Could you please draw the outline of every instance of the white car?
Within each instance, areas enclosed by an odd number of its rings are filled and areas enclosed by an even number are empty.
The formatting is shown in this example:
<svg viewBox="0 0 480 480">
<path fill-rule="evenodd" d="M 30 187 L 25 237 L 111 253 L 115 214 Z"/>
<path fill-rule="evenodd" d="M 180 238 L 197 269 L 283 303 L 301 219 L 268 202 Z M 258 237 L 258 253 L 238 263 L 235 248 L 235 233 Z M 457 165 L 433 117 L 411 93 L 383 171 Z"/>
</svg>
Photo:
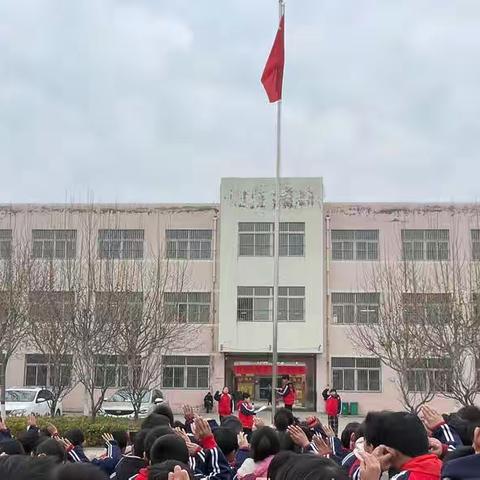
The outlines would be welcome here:
<svg viewBox="0 0 480 480">
<path fill-rule="evenodd" d="M 6 412 L 7 416 L 26 416 L 32 414 L 39 416 L 46 416 L 50 415 L 51 400 L 53 397 L 52 392 L 48 389 L 36 387 L 19 387 L 17 388 L 10 388 L 6 389 Z M 55 415 L 62 415 L 63 411 L 61 402 L 57 402 Z"/>
<path fill-rule="evenodd" d="M 120 389 L 111 396 L 103 401 L 100 414 L 107 416 L 126 418 L 134 418 L 134 409 L 128 392 L 124 389 Z M 143 396 L 139 412 L 139 417 L 144 418 L 154 410 L 155 406 L 164 402 L 162 391 L 154 389 L 146 392 Z"/>
</svg>

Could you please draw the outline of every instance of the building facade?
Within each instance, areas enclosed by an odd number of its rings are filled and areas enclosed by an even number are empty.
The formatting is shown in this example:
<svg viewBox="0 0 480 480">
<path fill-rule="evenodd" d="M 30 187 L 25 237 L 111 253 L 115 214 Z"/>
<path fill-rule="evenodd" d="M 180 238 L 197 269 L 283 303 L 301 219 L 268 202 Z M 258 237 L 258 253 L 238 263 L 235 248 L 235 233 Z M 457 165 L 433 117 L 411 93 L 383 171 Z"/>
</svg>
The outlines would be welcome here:
<svg viewBox="0 0 480 480">
<path fill-rule="evenodd" d="M 175 308 L 182 321 L 195 327 L 195 334 L 169 349 L 158 368 L 161 374 L 158 386 L 176 411 L 185 403 L 200 407 L 206 392 L 218 390 L 227 385 L 235 391 L 249 391 L 256 402 L 267 402 L 271 389 L 272 318 L 273 314 L 274 180 L 266 178 L 222 179 L 219 204 L 199 205 L 7 205 L 0 207 L 0 261 L 5 263 L 20 244 L 38 261 L 62 262 L 80 255 L 87 235 L 91 238 L 97 255 L 119 262 L 149 258 L 153 251 L 161 252 L 164 261 L 188 265 L 188 281 L 180 292 L 166 291 L 165 301 L 175 297 Z M 298 409 L 323 411 L 322 389 L 328 385 L 335 387 L 346 401 L 358 403 L 360 414 L 372 409 L 402 407 L 396 387 L 396 374 L 375 358 L 364 353 L 352 341 L 356 326 L 378 321 L 382 292 L 372 289 L 372 272 L 381 263 L 394 263 L 406 257 L 429 268 L 440 260 L 448 262 L 453 248 L 471 261 L 480 259 L 480 224 L 477 205 L 325 203 L 321 178 L 282 178 L 280 232 L 279 347 L 279 374 L 289 374 L 296 386 Z M 6 380 L 8 386 L 48 385 L 51 366 L 45 356 L 28 343 L 24 343 L 7 365 Z M 85 395 L 81 385 L 77 385 L 64 399 L 64 410 L 84 411 Z M 432 375 L 426 370 L 442 370 L 426 359 L 425 370 L 417 369 L 412 380 L 419 389 Z M 436 395 L 434 402 L 443 411 L 455 409 L 455 402 Z M 122 387 L 121 365 L 115 364 L 113 389 Z"/>
</svg>

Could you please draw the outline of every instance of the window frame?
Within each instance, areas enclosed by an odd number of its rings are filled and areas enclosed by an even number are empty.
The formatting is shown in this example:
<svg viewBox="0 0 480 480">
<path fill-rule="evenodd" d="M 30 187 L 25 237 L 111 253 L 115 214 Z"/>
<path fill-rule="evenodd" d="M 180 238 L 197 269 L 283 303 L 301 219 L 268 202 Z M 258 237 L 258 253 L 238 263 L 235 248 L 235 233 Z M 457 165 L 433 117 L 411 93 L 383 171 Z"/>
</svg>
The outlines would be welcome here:
<svg viewBox="0 0 480 480">
<path fill-rule="evenodd" d="M 401 229 L 402 253 L 402 259 L 405 261 L 423 261 L 427 262 L 446 261 L 450 261 L 450 240 L 449 229 Z M 440 252 L 446 252 L 446 258 L 440 258 Z M 430 258 L 433 252 L 435 252 L 435 258 Z M 446 236 L 446 240 L 441 238 L 442 234 Z M 439 246 L 443 245 L 442 250 Z M 432 238 L 436 236 L 438 238 Z M 444 248 L 446 244 L 446 250 Z"/>
<path fill-rule="evenodd" d="M 373 325 L 378 324 L 380 317 L 380 292 L 331 292 L 331 304 L 332 324 L 344 326 L 353 325 Z M 374 316 L 376 315 L 376 321 L 368 321 L 364 322 L 359 320 L 362 313 L 362 308 L 368 308 L 367 317 Z M 352 322 L 345 321 L 345 317 L 349 316 L 347 308 L 348 306 L 351 310 Z M 343 322 L 338 321 L 339 315 L 335 313 L 336 311 L 341 309 Z M 334 301 L 337 296 L 340 300 L 340 296 L 345 296 L 345 301 Z M 367 301 L 367 296 L 372 296 L 372 301 Z M 373 296 L 377 296 L 377 302 L 373 302 Z M 347 301 L 347 297 L 351 297 L 352 301 Z M 375 315 L 369 315 L 371 312 L 376 312 Z M 376 310 L 371 308 L 376 306 Z"/>
<path fill-rule="evenodd" d="M 166 247 L 165 256 L 167 259 L 174 260 L 211 261 L 213 257 L 213 229 L 165 229 L 165 243 Z M 208 256 L 202 256 L 202 251 L 208 252 Z M 192 256 L 192 252 L 198 252 L 199 252 L 198 256 Z M 184 248 L 180 248 L 180 243 L 185 243 Z M 180 257 L 179 252 L 185 252 L 185 255 L 181 256 Z M 192 248 L 192 247 L 198 243 L 198 248 Z M 181 238 L 183 234 L 185 238 Z"/>
<path fill-rule="evenodd" d="M 331 251 L 331 261 L 362 261 L 370 262 L 379 260 L 379 253 L 380 231 L 377 229 L 358 230 L 342 229 L 333 229 L 330 231 Z M 360 252 L 364 252 L 365 258 L 361 258 Z M 361 249 L 362 244 L 365 244 L 365 248 Z M 365 238 L 370 235 L 375 238 Z M 350 245 L 352 248 L 345 248 Z M 351 259 L 349 253 L 351 251 Z"/>
<path fill-rule="evenodd" d="M 31 354 L 25 354 L 24 373 L 24 387 L 39 387 L 44 389 L 48 389 L 52 388 L 52 384 L 51 380 L 52 376 L 52 370 L 57 367 L 50 358 L 48 354 L 35 353 Z M 71 386 L 73 378 L 73 354 L 67 354 L 66 356 L 67 360 L 59 363 L 61 370 L 61 377 L 63 374 L 63 369 L 68 368 L 68 381 L 61 386 Z M 29 384 L 27 381 L 28 377 L 28 368 L 35 368 L 35 378 L 37 383 L 33 384 Z M 45 368 L 45 375 L 46 383 L 40 383 L 37 382 L 39 374 L 39 367 Z M 31 357 L 37 357 L 36 360 Z"/>
<path fill-rule="evenodd" d="M 209 389 L 211 369 L 211 358 L 207 355 L 166 355 L 162 357 L 162 389 L 204 390 Z M 191 369 L 195 369 L 196 377 L 196 387 L 189 386 L 189 375 L 194 371 Z M 206 382 L 200 384 L 199 380 L 200 370 L 206 373 Z M 171 383 L 166 381 L 166 369 L 172 370 L 173 375 L 167 377 L 172 379 Z M 182 379 L 182 385 L 180 385 L 174 381 L 179 379 Z"/>
<path fill-rule="evenodd" d="M 71 260 L 76 258 L 77 230 L 75 229 L 32 229 L 31 233 L 32 237 L 32 258 L 43 260 Z M 45 253 L 48 244 L 52 244 L 47 248 L 51 248 L 51 254 Z M 59 251 L 63 247 L 64 254 L 60 256 Z M 63 236 L 66 238 L 61 238 Z"/>
<path fill-rule="evenodd" d="M 383 388 L 382 381 L 382 364 L 379 358 L 371 357 L 331 357 L 330 368 L 331 368 L 332 382 L 333 387 L 342 392 L 375 393 L 381 393 Z M 378 389 L 359 389 L 359 372 L 367 372 L 368 387 L 375 381 L 371 378 L 372 372 L 378 373 Z M 353 389 L 345 389 L 345 372 L 353 372 Z M 335 372 L 342 372 L 342 377 L 343 381 L 341 387 L 335 384 Z M 366 366 L 368 361 L 373 362 L 378 362 L 378 366 Z M 344 365 L 335 365 L 335 363 L 344 363 Z M 365 365 L 361 365 L 363 361 Z M 349 363 L 352 365 L 347 365 Z"/>
<path fill-rule="evenodd" d="M 101 260 L 143 260 L 145 252 L 145 229 L 99 229 L 97 235 L 97 244 L 98 258 Z"/>
<path fill-rule="evenodd" d="M 11 229 L 0 229 L 0 260 L 10 260 L 12 256 L 13 237 L 13 233 Z"/>
<path fill-rule="evenodd" d="M 405 374 L 409 391 L 416 393 L 426 393 L 428 390 L 440 394 L 445 393 L 451 393 L 451 386 L 449 390 L 448 384 L 451 385 L 452 379 L 449 380 L 449 375 L 451 367 L 447 366 L 443 367 L 434 365 L 435 363 L 444 361 L 448 364 L 450 359 L 446 358 L 435 358 L 427 357 L 414 362 L 412 360 L 412 367 L 407 367 Z M 432 390 L 430 383 L 432 380 L 432 376 L 436 376 L 434 375 L 439 374 L 447 375 L 444 380 L 446 388 L 441 390 Z M 425 389 L 423 390 L 417 389 L 416 379 L 421 374 L 425 378 Z M 415 384 L 414 388 L 411 388 L 410 377 L 413 373 L 415 376 Z M 425 361 L 425 366 L 420 364 Z M 416 365 L 419 361 L 420 365 Z"/>
<path fill-rule="evenodd" d="M 173 314 L 179 323 L 195 324 L 202 325 L 207 325 L 211 323 L 211 292 L 164 292 L 164 304 L 166 320 L 169 321 L 172 307 L 176 310 Z M 202 310 L 206 311 L 207 318 L 206 321 L 192 321 L 191 315 L 195 314 L 199 318 L 205 314 Z M 195 298 L 200 296 L 208 297 L 208 301 L 195 301 Z M 183 316 L 181 312 L 182 308 L 186 311 L 185 319 L 182 321 Z M 174 299 L 176 295 L 178 299 Z"/>
</svg>

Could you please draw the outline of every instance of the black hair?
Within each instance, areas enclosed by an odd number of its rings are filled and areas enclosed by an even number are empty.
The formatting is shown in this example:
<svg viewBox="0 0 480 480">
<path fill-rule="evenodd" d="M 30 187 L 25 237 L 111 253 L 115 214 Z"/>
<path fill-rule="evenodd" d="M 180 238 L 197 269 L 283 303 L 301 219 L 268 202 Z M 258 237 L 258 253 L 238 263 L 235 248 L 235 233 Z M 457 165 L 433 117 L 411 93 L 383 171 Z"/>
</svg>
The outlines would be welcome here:
<svg viewBox="0 0 480 480">
<path fill-rule="evenodd" d="M 56 480 L 108 480 L 108 475 L 94 465 L 87 463 L 70 463 L 58 467 L 54 474 L 53 479 Z"/>
<path fill-rule="evenodd" d="M 458 434 L 464 445 L 468 445 L 472 443 L 473 438 L 471 436 L 471 426 L 470 422 L 465 419 L 461 417 L 456 413 L 455 413 L 448 416 L 447 422 Z"/>
<path fill-rule="evenodd" d="M 56 463 L 65 463 L 67 458 L 65 448 L 56 440 L 51 438 L 47 438 L 42 441 L 37 445 L 34 453 L 38 456 L 45 456 L 53 458 Z"/>
<path fill-rule="evenodd" d="M 153 465 L 149 468 L 148 480 L 168 480 L 168 474 L 174 471 L 175 466 L 179 466 L 188 473 L 190 479 L 193 480 L 194 476 L 191 470 L 187 464 L 173 460 L 168 460 L 161 463 Z"/>
<path fill-rule="evenodd" d="M 243 399 L 245 400 L 251 397 L 251 396 L 248 392 L 244 392 L 242 396 Z"/>
<path fill-rule="evenodd" d="M 178 420 L 175 420 L 173 424 L 173 428 L 180 428 L 185 430 L 186 426 L 185 424 Z"/>
<path fill-rule="evenodd" d="M 49 457 L 43 457 L 39 458 L 35 457 L 28 457 L 28 459 L 22 466 L 22 471 L 16 473 L 13 478 L 16 480 L 43 480 L 50 479 L 52 471 L 56 468 L 57 464 L 53 458 Z"/>
<path fill-rule="evenodd" d="M 156 439 L 150 451 L 150 461 L 152 465 L 161 463 L 167 460 L 173 460 L 185 463 L 189 463 L 189 453 L 185 441 L 177 435 L 172 433 L 173 434 L 164 435 Z"/>
<path fill-rule="evenodd" d="M 254 462 L 258 462 L 263 460 L 272 455 L 276 455 L 280 449 L 280 445 L 277 433 L 271 427 L 261 427 L 254 432 L 251 438 L 251 452 Z"/>
<path fill-rule="evenodd" d="M 340 438 L 342 446 L 346 449 L 350 449 L 350 443 L 352 438 L 352 434 L 354 434 L 355 441 L 359 438 L 358 433 L 361 424 L 358 422 L 349 422 L 345 427 L 341 434 L 341 438 Z"/>
<path fill-rule="evenodd" d="M 280 452 L 285 451 L 287 451 L 299 453 L 301 451 L 300 450 L 293 441 L 290 435 L 287 431 L 277 431 L 277 434 L 279 441 Z"/>
<path fill-rule="evenodd" d="M 302 457 L 290 450 L 286 450 L 284 451 L 280 451 L 272 460 L 269 465 L 268 470 L 267 478 L 270 480 L 276 480 L 278 471 L 283 468 L 287 464 L 292 463 L 300 460 Z"/>
<path fill-rule="evenodd" d="M 141 429 L 151 429 L 158 426 L 164 425 L 166 426 L 170 426 L 170 419 L 166 416 L 162 414 L 159 414 L 154 412 L 147 416 L 143 421 L 141 425 Z"/>
<path fill-rule="evenodd" d="M 67 431 L 65 435 L 65 439 L 66 438 L 71 442 L 73 446 L 78 446 L 82 445 L 85 440 L 85 438 L 83 432 L 79 429 L 72 429 L 68 431 Z"/>
<path fill-rule="evenodd" d="M 285 408 L 281 408 L 277 410 L 277 411 L 274 417 L 274 424 L 277 430 L 282 431 L 286 431 L 289 426 L 295 424 L 295 419 L 291 410 Z"/>
<path fill-rule="evenodd" d="M 117 443 L 119 447 L 123 452 L 127 446 L 129 441 L 129 437 L 128 433 L 124 430 L 118 430 L 112 432 L 112 435 Z"/>
<path fill-rule="evenodd" d="M 282 376 L 282 380 L 290 380 L 290 376 L 287 374 Z"/>
<path fill-rule="evenodd" d="M 284 464 L 275 475 L 275 480 L 333 480 L 348 480 L 349 476 L 342 469 L 342 468 L 333 461 L 329 459 L 311 455 L 303 455 L 300 460 L 292 459 Z"/>
<path fill-rule="evenodd" d="M 150 460 L 151 449 L 156 440 L 165 435 L 173 434 L 173 430 L 167 425 L 163 425 L 150 429 L 145 438 L 144 445 L 144 453 L 147 460 Z"/>
<path fill-rule="evenodd" d="M 39 440 L 39 436 L 36 430 L 31 429 L 26 431 L 20 432 L 16 437 L 17 439 L 22 445 L 26 454 L 29 455 L 35 448 Z"/>
<path fill-rule="evenodd" d="M 141 430 L 135 434 L 135 438 L 133 444 L 133 451 L 134 455 L 143 458 L 145 453 L 145 439 L 150 430 L 144 429 L 142 429 L 144 430 Z"/>
<path fill-rule="evenodd" d="M 23 446 L 18 440 L 13 439 L 9 439 L 1 442 L 0 443 L 0 454 L 13 455 L 24 455 L 25 453 Z"/>
<path fill-rule="evenodd" d="M 166 416 L 169 420 L 170 427 L 171 426 L 173 426 L 174 422 L 174 417 L 173 412 L 171 408 L 168 403 L 162 403 L 154 407 L 154 413 Z"/>
<path fill-rule="evenodd" d="M 475 423 L 480 422 L 480 408 L 476 406 L 472 405 L 468 406 L 465 406 L 458 410 L 457 415 L 461 418 L 471 423 Z"/>
<path fill-rule="evenodd" d="M 230 429 L 223 427 L 217 427 L 213 432 L 214 437 L 218 446 L 225 456 L 227 456 L 239 448 L 238 442 L 238 438 L 236 433 Z"/>
<path fill-rule="evenodd" d="M 233 431 L 237 434 L 241 432 L 242 430 L 242 425 L 240 421 L 237 416 L 233 415 L 232 415 L 225 417 L 222 419 L 221 426 L 225 428 L 227 428 Z"/>
<path fill-rule="evenodd" d="M 3 480 L 18 480 L 19 476 L 25 478 L 26 474 L 28 470 L 27 464 L 31 458 L 23 455 L 14 455 L 10 456 L 6 455 L 4 456 L 0 456 L 0 478 Z"/>
<path fill-rule="evenodd" d="M 404 412 L 393 412 L 383 411 L 381 412 L 369 412 L 365 420 L 365 438 L 366 442 L 374 447 L 384 445 L 395 449 L 409 457 L 416 457 L 422 455 L 427 454 L 429 449 L 427 433 L 420 419 L 415 415 Z"/>
</svg>

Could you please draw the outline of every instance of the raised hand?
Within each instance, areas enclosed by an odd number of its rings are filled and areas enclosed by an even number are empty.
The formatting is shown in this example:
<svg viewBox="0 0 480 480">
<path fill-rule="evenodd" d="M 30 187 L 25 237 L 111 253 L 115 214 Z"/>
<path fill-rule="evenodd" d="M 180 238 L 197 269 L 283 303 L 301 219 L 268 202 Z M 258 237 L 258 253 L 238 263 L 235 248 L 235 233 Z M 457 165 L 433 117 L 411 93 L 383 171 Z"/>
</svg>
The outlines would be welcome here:
<svg viewBox="0 0 480 480">
<path fill-rule="evenodd" d="M 206 420 L 200 417 L 196 417 L 194 421 L 195 429 L 195 435 L 197 439 L 201 441 L 206 438 L 211 436 L 212 432 L 210 426 Z"/>
<path fill-rule="evenodd" d="M 181 467 L 177 465 L 174 469 L 174 472 L 170 472 L 168 475 L 168 480 L 188 480 L 190 479 L 189 475 L 187 471 L 181 469 Z"/>
<path fill-rule="evenodd" d="M 201 447 L 197 444 L 189 440 L 185 442 L 190 456 L 193 457 L 197 454 L 200 449 L 201 451 Z"/>
<path fill-rule="evenodd" d="M 254 418 L 254 425 L 255 429 L 258 429 L 265 426 L 265 424 L 264 420 L 256 416 Z"/>
<path fill-rule="evenodd" d="M 428 430 L 431 432 L 440 424 L 444 421 L 442 416 L 434 409 L 427 404 L 420 406 L 420 417 L 426 428 Z"/>
<path fill-rule="evenodd" d="M 336 436 L 334 431 L 331 427 L 330 425 L 322 425 L 322 428 L 325 434 L 328 438 L 332 438 Z"/>
<path fill-rule="evenodd" d="M 190 439 L 185 430 L 179 427 L 176 427 L 175 429 L 175 433 L 185 441 L 186 443 L 190 441 Z"/>
<path fill-rule="evenodd" d="M 62 438 L 58 436 L 56 436 L 55 439 L 64 447 L 66 451 L 73 449 L 73 446 L 70 441 L 66 438 Z"/>
<path fill-rule="evenodd" d="M 429 453 L 436 455 L 439 458 L 441 458 L 444 452 L 443 451 L 443 446 L 441 442 L 437 439 L 435 438 L 429 437 L 428 442 L 429 440 Z"/>
<path fill-rule="evenodd" d="M 112 434 L 110 433 L 103 433 L 102 435 L 102 439 L 107 443 L 114 441 L 114 438 Z"/>
<path fill-rule="evenodd" d="M 297 425 L 290 425 L 287 429 L 288 432 L 294 443 L 302 448 L 304 448 L 308 447 L 310 443 L 305 433 L 302 429 L 302 428 Z"/>
<path fill-rule="evenodd" d="M 27 419 L 27 425 L 30 427 L 37 427 L 37 418 L 34 414 L 30 414 Z"/>
<path fill-rule="evenodd" d="M 374 453 L 370 454 L 364 451 L 359 451 L 360 461 L 360 475 L 362 480 L 378 480 L 382 473 L 381 465 L 378 457 L 373 454 Z"/>
<path fill-rule="evenodd" d="M 48 432 L 49 432 L 52 437 L 58 437 L 59 433 L 57 429 L 53 424 L 49 423 L 46 428 Z"/>
<path fill-rule="evenodd" d="M 318 452 L 319 456 L 324 456 L 331 455 L 333 452 L 331 447 L 329 443 L 324 440 L 322 436 L 317 434 L 318 435 L 314 435 L 313 439 L 313 443 Z"/>
<path fill-rule="evenodd" d="M 388 449 L 385 445 L 380 445 L 375 448 L 372 453 L 378 460 L 379 461 L 382 472 L 387 470 L 391 467 L 391 463 L 392 455 Z"/>
<path fill-rule="evenodd" d="M 195 416 L 192 406 L 188 405 L 184 405 L 183 407 L 183 411 L 185 419 L 192 421 Z"/>
<path fill-rule="evenodd" d="M 239 450 L 240 449 L 248 449 L 250 446 L 247 438 L 245 434 L 246 433 L 240 432 L 237 437 L 238 439 Z"/>
</svg>

